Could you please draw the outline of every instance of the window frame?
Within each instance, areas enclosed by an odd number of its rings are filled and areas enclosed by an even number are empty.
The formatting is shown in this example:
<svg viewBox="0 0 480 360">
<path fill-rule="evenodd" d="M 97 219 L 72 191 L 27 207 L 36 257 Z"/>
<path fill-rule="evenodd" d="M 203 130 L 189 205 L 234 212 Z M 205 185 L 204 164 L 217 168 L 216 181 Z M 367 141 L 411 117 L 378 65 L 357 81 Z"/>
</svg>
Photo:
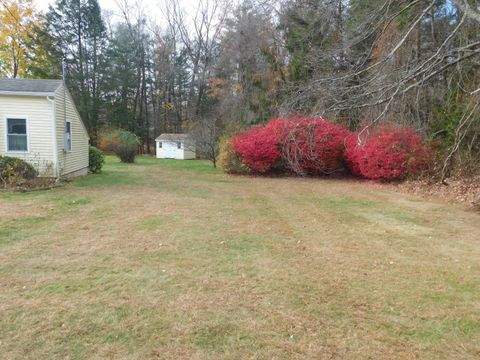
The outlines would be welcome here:
<svg viewBox="0 0 480 360">
<path fill-rule="evenodd" d="M 27 116 L 21 115 L 7 115 L 5 118 L 5 153 L 12 154 L 29 154 L 30 152 L 30 141 L 29 120 Z M 8 120 L 25 120 L 26 128 L 26 136 L 27 140 L 26 142 L 27 146 L 27 150 L 9 150 L 9 135 L 16 135 L 14 134 L 9 134 L 8 130 Z"/>
<path fill-rule="evenodd" d="M 182 149 L 182 142 L 181 141 L 177 141 L 177 149 Z"/>
<path fill-rule="evenodd" d="M 64 134 L 64 141 L 63 150 L 68 153 L 73 151 L 73 135 L 72 122 L 71 120 L 67 120 L 65 121 Z M 66 149 L 66 139 L 67 131 L 66 133 L 67 127 L 67 123 L 71 124 L 70 125 L 70 149 Z"/>
<path fill-rule="evenodd" d="M 164 142 L 160 141 L 158 143 L 158 148 L 161 149 L 163 148 L 163 143 Z"/>
</svg>

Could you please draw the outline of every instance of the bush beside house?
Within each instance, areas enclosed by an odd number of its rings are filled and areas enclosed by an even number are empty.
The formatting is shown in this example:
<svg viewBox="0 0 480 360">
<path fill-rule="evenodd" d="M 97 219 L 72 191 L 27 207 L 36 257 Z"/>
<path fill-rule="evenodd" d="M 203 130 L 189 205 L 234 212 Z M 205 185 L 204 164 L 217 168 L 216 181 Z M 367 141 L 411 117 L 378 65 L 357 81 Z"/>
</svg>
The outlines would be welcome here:
<svg viewBox="0 0 480 360">
<path fill-rule="evenodd" d="M 0 156 L 0 180 L 3 186 L 10 185 L 22 185 L 25 181 L 33 179 L 38 176 L 37 170 L 30 164 L 21 159 L 5 156 Z"/>
<path fill-rule="evenodd" d="M 101 150 L 93 146 L 89 146 L 89 169 L 91 173 L 96 174 L 100 173 L 105 162 L 105 159 L 103 154 Z"/>
</svg>

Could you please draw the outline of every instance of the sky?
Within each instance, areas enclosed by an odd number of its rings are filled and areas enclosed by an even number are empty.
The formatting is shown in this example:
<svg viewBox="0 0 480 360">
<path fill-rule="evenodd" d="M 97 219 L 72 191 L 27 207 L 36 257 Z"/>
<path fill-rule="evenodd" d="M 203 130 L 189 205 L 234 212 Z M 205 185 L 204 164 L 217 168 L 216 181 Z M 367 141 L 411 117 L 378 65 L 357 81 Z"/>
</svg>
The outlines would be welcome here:
<svg viewBox="0 0 480 360">
<path fill-rule="evenodd" d="M 164 0 L 139 0 L 144 8 L 146 14 L 148 14 L 148 17 L 156 23 L 162 19 L 162 13 L 160 9 L 160 4 L 162 4 Z M 111 14 L 114 18 L 121 15 L 116 0 L 98 0 L 101 8 L 104 15 Z M 56 0 L 33 0 L 39 10 L 46 12 L 49 5 L 54 3 Z M 188 12 L 189 10 L 196 9 L 197 1 L 195 0 L 182 0 L 181 2 L 185 10 Z M 136 0 L 129 0 L 129 3 L 135 4 Z M 121 4 L 124 0 L 118 0 Z"/>
<path fill-rule="evenodd" d="M 99 0 L 99 3 L 102 9 L 103 10 L 118 11 L 118 7 L 116 4 L 115 0 Z M 54 0 L 33 0 L 34 3 L 36 3 L 38 9 L 44 11 L 48 10 L 48 6 L 56 1 Z M 145 1 L 145 3 L 155 3 L 155 1 Z"/>
</svg>

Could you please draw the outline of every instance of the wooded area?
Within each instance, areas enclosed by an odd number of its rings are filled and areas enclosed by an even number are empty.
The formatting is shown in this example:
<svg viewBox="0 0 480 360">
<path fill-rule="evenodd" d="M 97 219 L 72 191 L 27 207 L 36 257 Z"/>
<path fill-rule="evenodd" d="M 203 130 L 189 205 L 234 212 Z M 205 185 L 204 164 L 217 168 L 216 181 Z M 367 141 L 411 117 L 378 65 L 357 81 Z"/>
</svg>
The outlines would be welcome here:
<svg viewBox="0 0 480 360">
<path fill-rule="evenodd" d="M 199 0 L 197 9 L 186 12 L 180 0 L 166 0 L 160 5 L 164 20 L 154 24 L 138 2 L 117 1 L 123 19 L 114 21 L 102 14 L 97 0 L 57 0 L 45 15 L 36 11 L 31 0 L 0 0 L 0 76 L 13 77 L 60 78 L 64 62 L 66 80 L 95 145 L 99 129 L 107 127 L 122 128 L 139 135 L 146 152 L 151 152 L 155 136 L 163 132 L 189 132 L 195 135 L 201 152 L 212 158 L 216 156 L 218 140 L 225 134 L 233 134 L 254 124 L 265 123 L 270 117 L 297 114 L 321 116 L 355 130 L 367 131 L 377 123 L 386 122 L 414 127 L 428 139 L 437 141 L 442 155 L 440 171 L 445 178 L 454 167 L 474 172 L 480 155 L 480 0 L 291 0 L 277 1 L 245 0 L 238 2 L 219 0 Z"/>
</svg>

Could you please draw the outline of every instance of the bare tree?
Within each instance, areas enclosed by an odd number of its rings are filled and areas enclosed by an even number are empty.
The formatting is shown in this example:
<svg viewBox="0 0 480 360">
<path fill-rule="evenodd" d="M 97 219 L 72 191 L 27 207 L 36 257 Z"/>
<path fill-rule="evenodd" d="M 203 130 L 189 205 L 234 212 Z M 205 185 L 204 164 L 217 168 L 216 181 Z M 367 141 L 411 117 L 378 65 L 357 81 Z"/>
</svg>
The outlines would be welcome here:
<svg viewBox="0 0 480 360">
<path fill-rule="evenodd" d="M 188 117 L 193 117 L 202 116 L 203 111 L 202 106 L 208 85 L 208 79 L 212 73 L 216 52 L 218 48 L 219 41 L 225 22 L 230 10 L 230 2 L 226 0 L 198 0 L 195 12 L 190 19 L 182 8 L 179 0 L 166 0 L 164 8 L 164 12 L 169 28 L 178 35 L 182 47 L 185 51 L 189 58 L 190 82 L 189 95 L 187 101 Z"/>
<path fill-rule="evenodd" d="M 454 155 L 462 145 L 469 144 L 469 149 L 478 148 L 476 143 L 479 133 L 478 95 L 478 69 L 480 65 L 480 29 L 478 1 L 456 0 L 454 6 L 449 2 L 441 2 L 433 0 L 416 0 L 412 1 L 379 1 L 376 8 L 367 8 L 363 11 L 368 14 L 355 23 L 355 14 L 359 12 L 358 6 L 366 6 L 359 1 L 342 11 L 348 15 L 342 28 L 349 26 L 350 30 L 346 33 L 338 31 L 339 41 L 312 52 L 310 60 L 313 71 L 308 81 L 290 84 L 289 95 L 283 102 L 282 111 L 286 113 L 307 109 L 311 113 L 344 121 L 354 129 L 363 123 L 361 135 L 381 120 L 405 123 L 425 132 L 435 129 L 439 116 L 436 109 L 454 107 L 454 127 L 452 144 L 445 159 L 443 178 L 448 172 Z M 434 134 L 446 136 L 448 130 L 437 130 Z M 333 67 L 326 69 L 320 64 L 331 63 L 333 59 Z M 339 23 L 342 18 L 337 7 L 337 18 Z"/>
<path fill-rule="evenodd" d="M 373 25 L 370 20 L 365 24 L 358 25 L 374 30 L 364 32 L 365 37 L 349 39 L 347 47 L 350 51 L 349 69 L 337 75 L 321 76 L 313 79 L 284 103 L 285 110 L 295 108 L 296 102 L 300 103 L 313 95 L 319 99 L 314 110 L 320 114 L 342 112 L 375 107 L 380 110 L 371 123 L 372 124 L 386 117 L 397 99 L 400 99 L 420 88 L 424 89 L 437 81 L 444 81 L 447 74 L 452 68 L 458 70 L 461 64 L 473 59 L 478 60 L 480 53 L 480 38 L 458 40 L 462 35 L 462 31 L 467 25 L 468 12 L 459 11 L 444 15 L 448 30 L 443 32 L 442 42 L 434 36 L 439 34 L 423 35 L 431 32 L 423 32 L 429 25 L 429 19 L 437 3 L 436 1 L 415 0 L 406 2 L 401 1 L 394 11 L 390 8 L 390 2 L 384 2 L 383 6 L 370 18 L 377 19 Z M 363 41 L 371 44 L 366 53 L 360 54 L 353 51 L 354 46 Z M 404 22 L 407 11 L 415 15 L 407 15 L 408 23 L 401 26 L 403 31 L 398 31 L 397 21 L 401 17 Z M 324 56 L 329 56 L 339 49 L 335 48 Z M 456 0 L 459 2 L 468 3 L 462 0 Z M 429 45 L 424 44 L 428 39 Z M 430 35 L 430 39 L 424 38 Z M 367 39 L 374 36 L 372 40 Z"/>
<path fill-rule="evenodd" d="M 221 119 L 215 116 L 211 116 L 208 118 L 201 118 L 194 124 L 189 134 L 193 141 L 196 151 L 212 162 L 214 167 L 216 167 L 219 148 L 219 142 L 222 135 L 223 135 L 224 125 Z"/>
</svg>

